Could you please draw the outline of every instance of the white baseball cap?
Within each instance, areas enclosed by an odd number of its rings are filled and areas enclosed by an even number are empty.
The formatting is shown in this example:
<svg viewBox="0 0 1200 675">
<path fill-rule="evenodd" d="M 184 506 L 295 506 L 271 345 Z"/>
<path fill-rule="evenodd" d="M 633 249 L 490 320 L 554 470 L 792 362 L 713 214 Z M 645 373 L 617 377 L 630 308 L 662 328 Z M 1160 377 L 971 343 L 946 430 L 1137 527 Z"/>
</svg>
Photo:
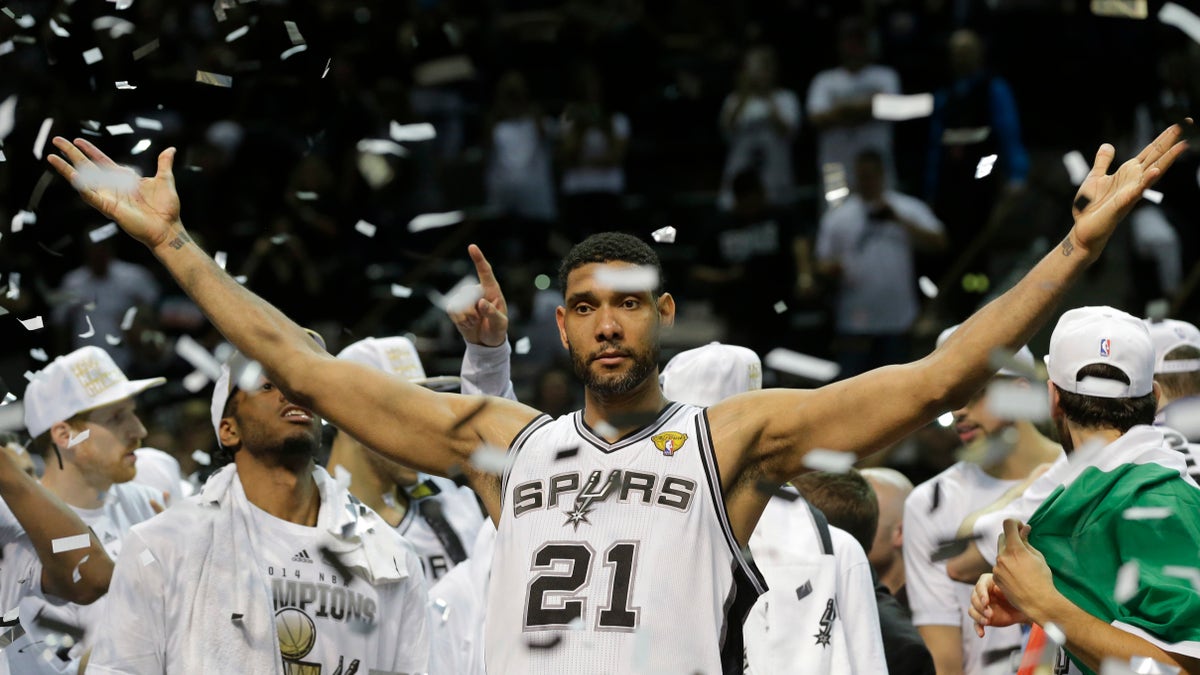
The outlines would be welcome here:
<svg viewBox="0 0 1200 675">
<path fill-rule="evenodd" d="M 1073 308 L 1061 316 L 1051 336 L 1049 353 L 1045 359 L 1050 380 L 1063 391 L 1102 398 L 1128 398 L 1144 396 L 1152 392 L 1155 354 L 1155 349 L 1146 325 L 1139 319 L 1111 306 Z M 1115 367 L 1128 377 L 1130 384 L 1102 378 L 1087 378 L 1077 381 L 1077 373 L 1084 367 L 1093 364 L 1106 364 Z"/>
<path fill-rule="evenodd" d="M 258 379 L 262 378 L 260 365 L 244 356 L 240 351 L 234 350 L 222 365 L 220 375 L 214 385 L 213 395 L 210 408 L 211 419 L 214 430 L 220 445 L 220 423 L 223 418 L 226 406 L 235 386 L 243 379 L 248 369 L 256 370 L 259 374 Z M 326 344 L 323 337 L 314 330 L 305 328 L 306 332 L 325 350 Z"/>
<path fill-rule="evenodd" d="M 660 381 L 664 394 L 668 399 L 700 406 L 711 406 L 733 395 L 762 388 L 762 368 L 760 359 L 754 351 L 744 347 L 713 342 L 707 345 L 682 352 L 670 360 L 660 375 Z"/>
<path fill-rule="evenodd" d="M 1146 318 L 1145 322 L 1155 348 L 1155 374 L 1200 371 L 1200 359 L 1166 360 L 1166 356 L 1178 347 L 1189 346 L 1200 350 L 1200 329 L 1188 322 L 1171 319 L 1155 321 Z"/>
<path fill-rule="evenodd" d="M 86 346 L 56 359 L 36 374 L 26 389 L 24 399 L 24 415 L 25 425 L 31 437 L 36 438 L 50 429 L 53 424 L 66 420 L 79 413 L 88 411 L 132 397 L 150 388 L 164 384 L 167 380 L 163 377 L 130 381 L 107 353 L 100 347 Z"/>
<path fill-rule="evenodd" d="M 403 336 L 380 338 L 365 338 L 345 347 L 336 357 L 365 365 L 389 374 L 401 377 L 410 382 L 436 390 L 457 388 L 462 379 L 456 376 L 443 376 L 427 377 L 416 348 L 411 340 Z"/>
<path fill-rule="evenodd" d="M 1029 373 L 1036 371 L 1035 362 L 1035 358 L 1031 350 L 1026 346 L 1022 346 L 1013 356 L 1013 360 L 1020 365 L 1026 367 L 1027 373 L 1021 373 L 1008 368 L 1001 368 L 997 374 L 999 375 L 1015 377 L 1027 377 Z M 949 337 L 953 333 L 959 328 L 961 324 L 957 324 L 942 331 L 939 335 L 936 341 L 936 348 L 940 348 Z"/>
</svg>

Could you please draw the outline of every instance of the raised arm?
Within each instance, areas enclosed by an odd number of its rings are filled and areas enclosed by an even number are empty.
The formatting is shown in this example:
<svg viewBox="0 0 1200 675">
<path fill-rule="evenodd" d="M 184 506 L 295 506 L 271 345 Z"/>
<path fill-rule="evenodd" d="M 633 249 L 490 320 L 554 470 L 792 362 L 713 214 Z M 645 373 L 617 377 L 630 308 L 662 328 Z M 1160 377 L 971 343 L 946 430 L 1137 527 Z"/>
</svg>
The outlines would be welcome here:
<svg viewBox="0 0 1200 675">
<path fill-rule="evenodd" d="M 466 472 L 477 489 L 494 484 L 468 467 L 466 459 L 482 444 L 504 447 L 536 415 L 536 411 L 511 401 L 435 393 L 372 369 L 332 357 L 317 346 L 300 327 L 273 306 L 240 285 L 191 240 L 183 226 L 172 171 L 175 148 L 169 148 L 159 156 L 156 176 L 138 179 L 87 141 L 56 138 L 54 144 L 70 161 L 52 155 L 48 161 L 76 187 L 83 199 L 149 248 L 223 335 L 245 355 L 260 363 L 270 378 L 295 403 L 309 407 L 366 445 L 412 468 L 444 476 L 458 468 Z M 480 490 L 486 502 L 495 489 Z"/>
<path fill-rule="evenodd" d="M 887 448 L 941 413 L 958 407 L 994 373 L 988 358 L 995 348 L 1015 352 L 1048 320 L 1067 289 L 1099 255 L 1118 224 L 1186 147 L 1181 126 L 1175 124 L 1110 176 L 1107 172 L 1115 151 L 1110 144 L 1101 145 L 1092 169 L 1073 202 L 1074 225 L 1059 246 L 1045 256 L 1016 286 L 974 314 L 935 352 L 916 362 L 883 368 L 811 391 L 771 390 L 747 393 L 718 404 L 710 410 L 714 430 L 714 441 L 722 462 L 722 480 L 730 480 L 751 464 L 757 465 L 768 478 L 780 483 L 804 471 L 803 456 L 813 447 L 850 452 L 862 457 Z"/>
<path fill-rule="evenodd" d="M 472 244 L 467 249 L 474 263 L 480 283 L 480 297 L 473 306 L 462 309 L 449 309 L 448 314 L 466 344 L 466 351 L 461 365 L 462 393 L 497 396 L 517 401 L 512 383 L 510 362 L 511 352 L 507 337 L 508 320 L 506 303 L 500 286 L 489 263 L 478 246 Z"/>
<path fill-rule="evenodd" d="M 73 510 L 22 470 L 7 453 L 0 453 L 0 495 L 26 533 L 42 566 L 41 585 L 45 592 L 78 604 L 92 603 L 107 592 L 113 569 L 113 563 L 96 537 Z M 88 537 L 88 545 L 73 550 L 55 552 L 53 541 L 82 535 Z M 76 569 L 80 575 L 78 582 L 73 579 Z"/>
</svg>

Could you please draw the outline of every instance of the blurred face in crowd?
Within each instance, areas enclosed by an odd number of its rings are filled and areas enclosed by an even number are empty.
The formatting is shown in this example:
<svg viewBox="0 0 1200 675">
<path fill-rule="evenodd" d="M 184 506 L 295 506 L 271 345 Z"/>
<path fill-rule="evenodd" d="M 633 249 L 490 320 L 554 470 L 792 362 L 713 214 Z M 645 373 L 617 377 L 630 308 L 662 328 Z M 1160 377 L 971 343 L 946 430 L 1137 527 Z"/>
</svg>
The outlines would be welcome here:
<svg viewBox="0 0 1200 675">
<path fill-rule="evenodd" d="M 963 77 L 971 75 L 978 71 L 983 66 L 983 49 L 981 41 L 975 33 L 969 30 L 964 29 L 955 32 L 951 37 L 949 44 L 950 62 L 952 70 L 957 77 Z"/>
<path fill-rule="evenodd" d="M 1012 424 L 1008 421 L 1000 418 L 988 412 L 988 399 L 986 387 L 975 394 L 965 406 L 954 411 L 954 428 L 961 442 L 965 445 L 983 442 L 998 435 Z"/>
<path fill-rule="evenodd" d="M 234 391 L 225 419 L 221 423 L 221 444 L 227 447 L 239 446 L 253 456 L 280 460 L 306 460 L 315 456 L 320 444 L 320 420 L 312 411 L 291 403 L 276 386 L 262 378 L 254 389 Z"/>
<path fill-rule="evenodd" d="M 126 483 L 136 476 L 136 456 L 134 452 L 148 433 L 137 416 L 135 402 L 130 397 L 83 414 L 81 427 L 73 429 L 64 422 L 54 426 L 52 433 L 65 462 L 69 462 L 76 467 L 87 483 L 100 490 L 106 490 L 113 484 Z M 77 439 L 86 430 L 87 437 L 71 446 L 71 438 Z"/>
<path fill-rule="evenodd" d="M 866 201 L 873 201 L 882 196 L 884 189 L 884 173 L 883 168 L 879 161 L 873 158 L 861 158 L 856 163 L 856 174 L 859 192 Z"/>
<path fill-rule="evenodd" d="M 591 392 L 602 395 L 621 395 L 631 391 L 656 372 L 659 356 L 659 342 L 662 326 L 672 324 L 674 315 L 674 302 L 669 294 L 663 293 L 656 301 L 651 291 L 618 291 L 596 282 L 596 275 L 602 270 L 619 273 L 638 269 L 634 264 L 621 262 L 586 263 L 568 273 L 564 305 L 557 309 L 557 319 L 562 343 L 569 351 L 575 373 Z"/>
<path fill-rule="evenodd" d="M 765 93 L 773 89 L 775 84 L 776 68 L 774 56 L 770 50 L 762 48 L 749 50 L 744 59 L 743 66 L 743 76 L 748 87 L 755 92 Z"/>
</svg>

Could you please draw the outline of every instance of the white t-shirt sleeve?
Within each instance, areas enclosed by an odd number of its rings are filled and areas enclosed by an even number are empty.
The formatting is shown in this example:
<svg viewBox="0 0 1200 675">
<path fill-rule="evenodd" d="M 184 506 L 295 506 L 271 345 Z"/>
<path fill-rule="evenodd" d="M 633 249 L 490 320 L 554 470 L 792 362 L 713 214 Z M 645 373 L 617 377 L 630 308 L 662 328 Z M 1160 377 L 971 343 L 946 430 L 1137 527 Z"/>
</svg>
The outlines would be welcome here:
<svg viewBox="0 0 1200 675">
<path fill-rule="evenodd" d="M 887 667 L 870 564 L 861 546 L 850 534 L 831 526 L 830 533 L 838 569 L 838 605 L 840 617 L 844 624 L 852 670 L 855 675 L 887 672 Z"/>
<path fill-rule="evenodd" d="M 962 625 L 960 598 L 954 582 L 947 574 L 945 562 L 931 563 L 931 558 L 938 545 L 937 537 L 930 514 L 930 499 L 927 495 L 935 483 L 926 483 L 916 489 L 905 501 L 903 528 L 904 532 L 904 555 L 907 591 L 914 625 L 945 625 L 958 627 Z"/>
<path fill-rule="evenodd" d="M 810 85 L 807 94 L 807 107 L 809 115 L 814 115 L 826 113 L 833 107 L 833 94 L 830 86 L 832 82 L 828 72 L 821 72 L 816 75 Z"/>
<path fill-rule="evenodd" d="M 921 200 L 910 196 L 893 193 L 888 196 L 892 201 L 894 208 L 920 228 L 926 231 L 938 233 L 945 231 L 943 225 L 930 208 Z"/>
<path fill-rule="evenodd" d="M 121 556 L 117 559 L 108 593 L 105 597 L 105 613 L 120 620 L 102 622 L 95 628 L 94 645 L 87 672 L 103 675 L 161 675 L 166 669 L 166 637 L 164 632 L 167 622 L 165 603 L 165 585 L 162 564 L 150 550 L 138 532 L 132 531 L 126 535 Z"/>
<path fill-rule="evenodd" d="M 485 395 L 501 397 L 516 401 L 517 400 L 511 380 L 511 347 L 507 339 L 501 346 L 491 347 L 467 343 L 460 371 L 461 382 L 461 393 L 465 395 Z"/>
</svg>

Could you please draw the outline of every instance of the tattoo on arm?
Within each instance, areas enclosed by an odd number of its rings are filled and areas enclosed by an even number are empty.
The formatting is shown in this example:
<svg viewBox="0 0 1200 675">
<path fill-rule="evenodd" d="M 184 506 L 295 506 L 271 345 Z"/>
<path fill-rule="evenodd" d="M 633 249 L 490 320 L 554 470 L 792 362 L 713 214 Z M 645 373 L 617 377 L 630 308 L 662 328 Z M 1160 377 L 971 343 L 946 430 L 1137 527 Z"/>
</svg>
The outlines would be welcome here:
<svg viewBox="0 0 1200 675">
<path fill-rule="evenodd" d="M 1067 257 L 1071 256 L 1075 248 L 1074 244 L 1071 241 L 1069 235 L 1063 240 L 1061 248 L 1063 256 Z"/>
<path fill-rule="evenodd" d="M 177 250 L 183 247 L 187 243 L 191 241 L 186 233 L 180 233 L 168 243 L 171 248 Z"/>
</svg>

